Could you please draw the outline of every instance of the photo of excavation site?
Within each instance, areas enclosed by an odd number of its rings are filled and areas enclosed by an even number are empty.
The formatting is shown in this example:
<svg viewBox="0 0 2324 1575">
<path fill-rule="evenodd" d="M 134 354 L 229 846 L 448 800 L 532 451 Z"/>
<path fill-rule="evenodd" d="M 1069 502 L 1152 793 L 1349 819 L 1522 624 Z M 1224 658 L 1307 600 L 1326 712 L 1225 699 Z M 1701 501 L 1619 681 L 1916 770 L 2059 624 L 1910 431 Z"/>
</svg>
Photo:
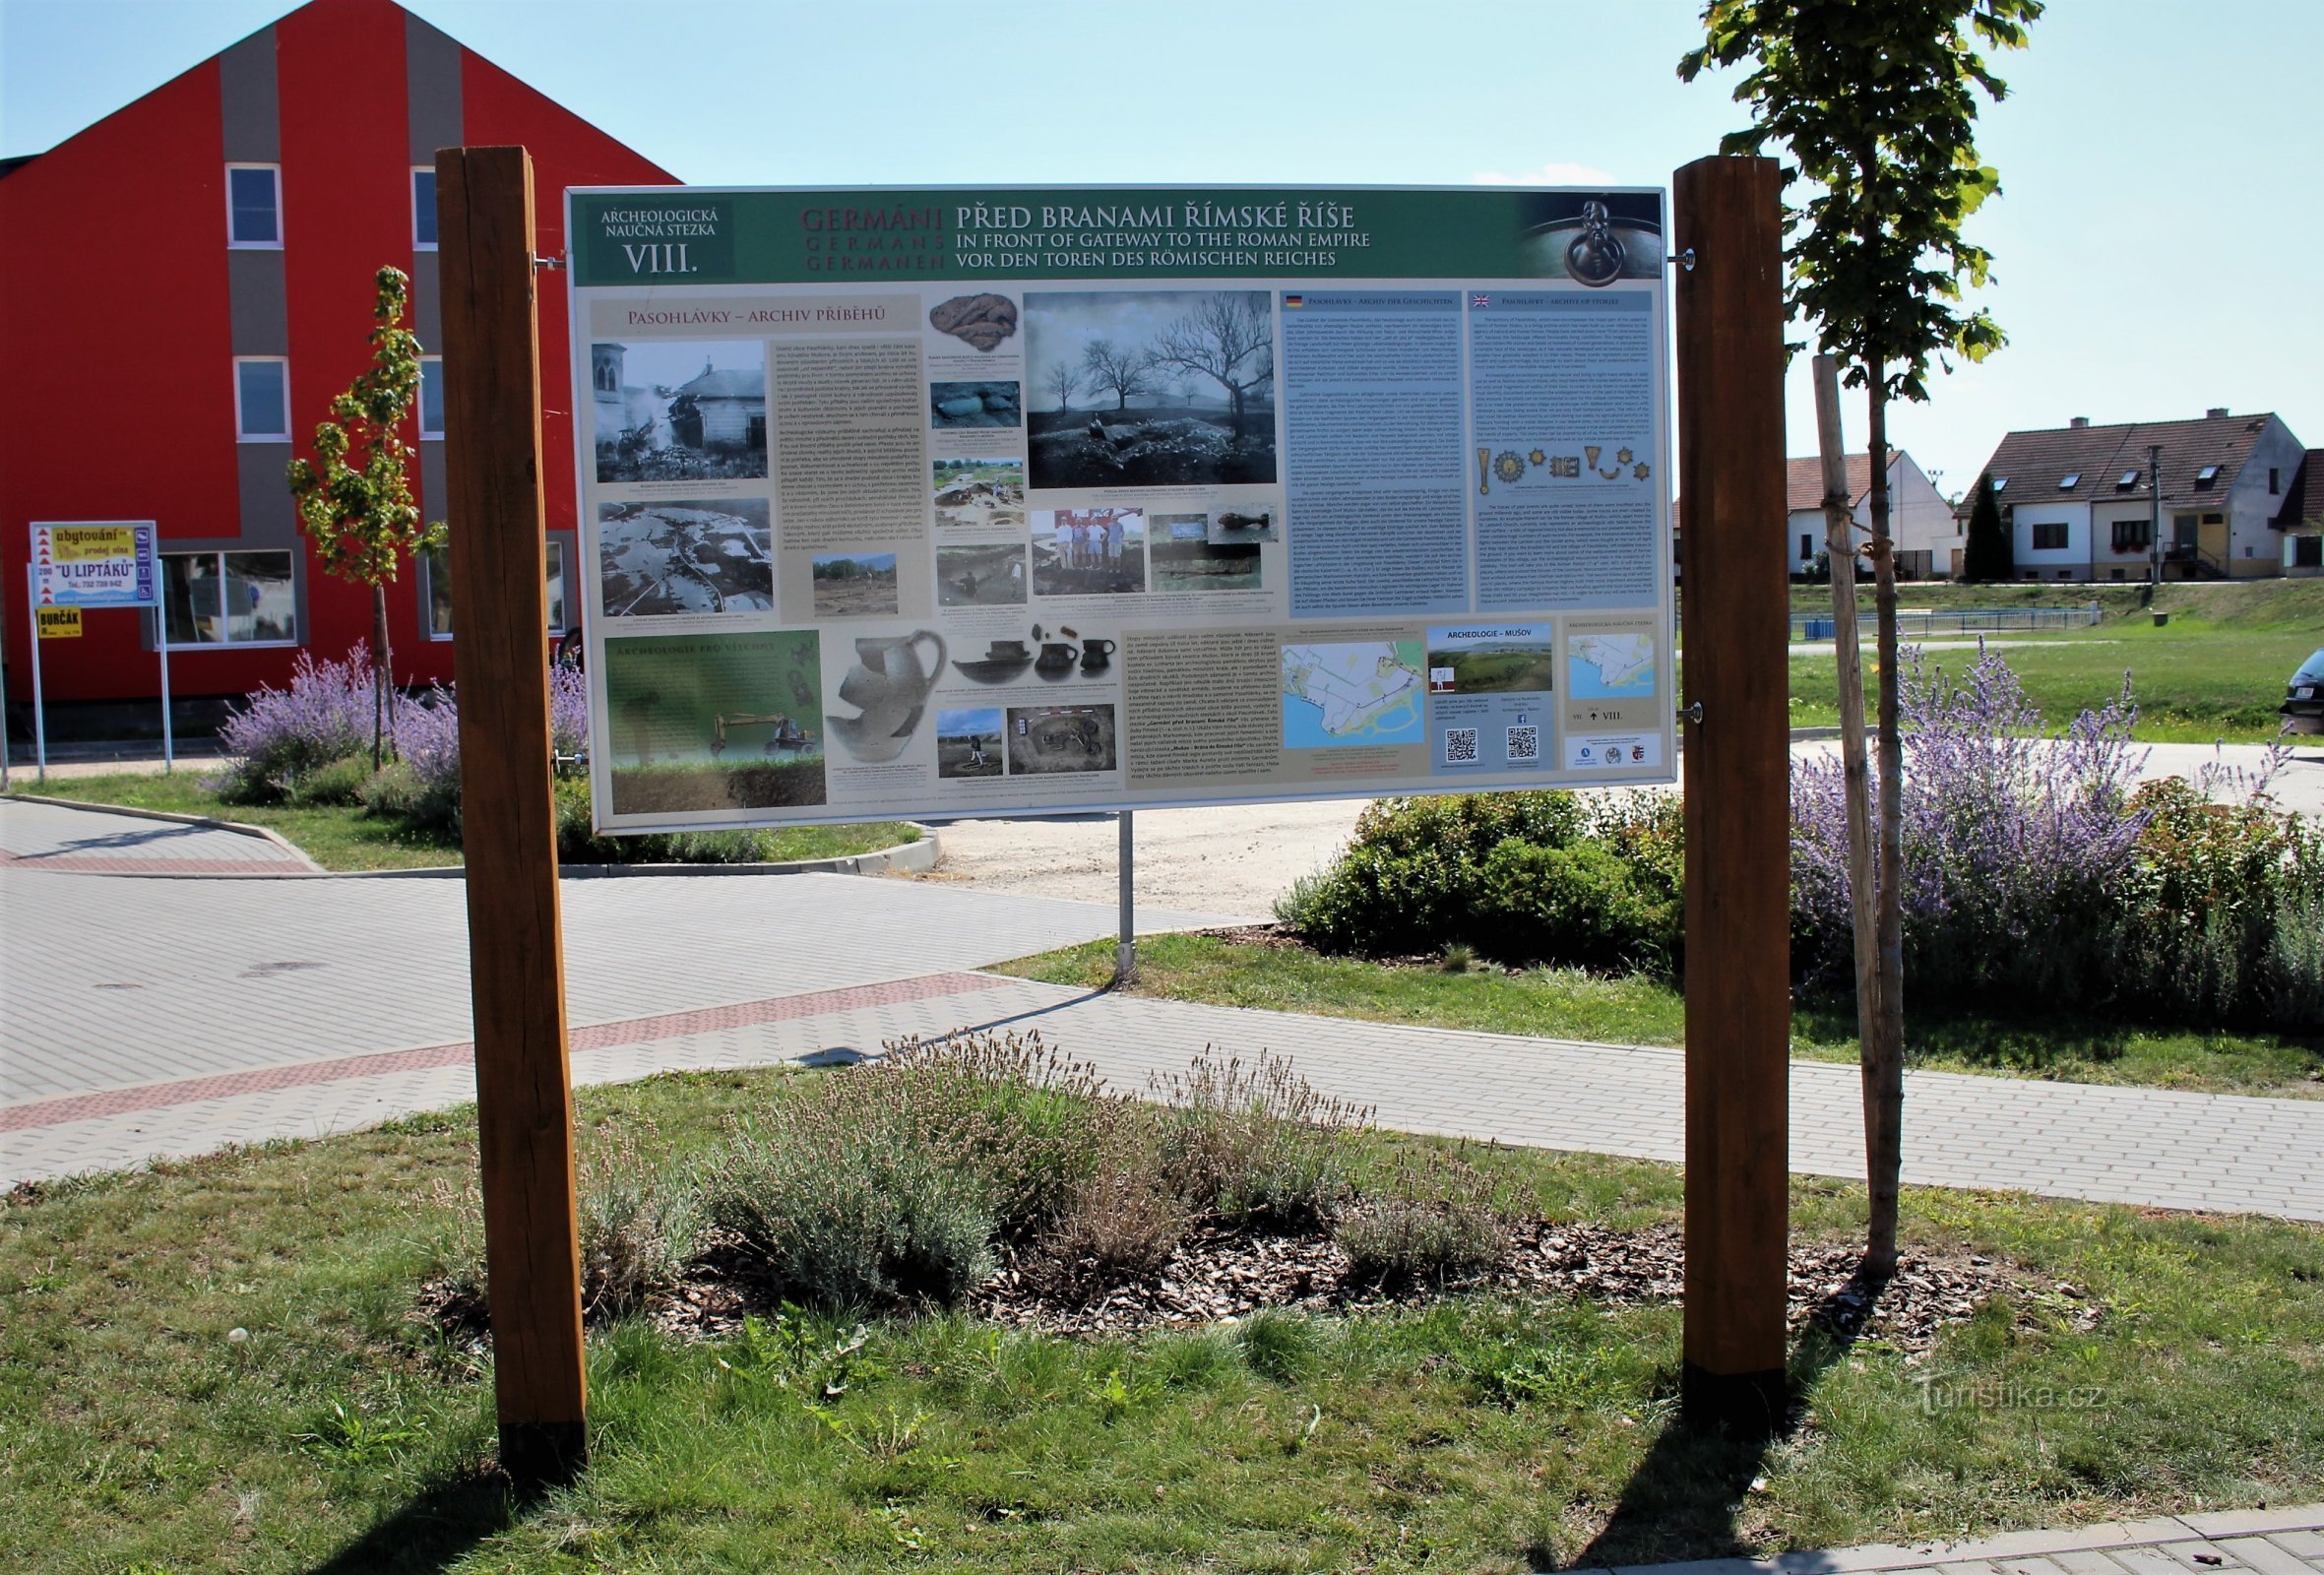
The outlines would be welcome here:
<svg viewBox="0 0 2324 1575">
<path fill-rule="evenodd" d="M 1033 517 L 1034 590 L 1040 596 L 1134 594 L 1146 590 L 1146 520 L 1142 509 L 1099 508 L 1086 510 L 1036 511 Z"/>
<path fill-rule="evenodd" d="M 1014 381 L 944 381 L 930 384 L 930 424 L 937 429 L 972 427 L 1019 427 L 1022 423 L 1020 385 Z"/>
<path fill-rule="evenodd" d="M 597 343 L 592 346 L 593 404 L 597 477 L 601 483 L 766 477 L 767 473 L 767 409 L 764 349 L 758 343 L 646 342 L 633 344 Z"/>
<path fill-rule="evenodd" d="M 614 814 L 668 815 L 704 811 L 823 804 L 826 791 L 818 637 L 813 630 L 607 639 L 603 644 L 609 735 L 599 746 Z"/>
<path fill-rule="evenodd" d="M 1009 775 L 1107 772 L 1116 768 L 1116 728 L 1113 705 L 1009 708 L 1007 715 L 1007 767 Z"/>
<path fill-rule="evenodd" d="M 1024 546 L 1015 542 L 981 545 L 944 546 L 937 549 L 938 604 L 945 607 L 1023 605 L 1027 599 Z"/>
<path fill-rule="evenodd" d="M 1255 591 L 1261 589 L 1261 548 L 1256 542 L 1213 544 L 1210 517 L 1198 514 L 1162 514 L 1152 516 L 1151 586 L 1156 593 L 1224 591 Z"/>
<path fill-rule="evenodd" d="M 999 707 L 938 711 L 937 744 L 939 778 L 999 778 L 1003 773 L 1003 713 Z"/>
<path fill-rule="evenodd" d="M 1430 629 L 1427 656 L 1430 692 L 1466 695 L 1500 693 L 1552 693 L 1557 656 L 1547 625 L 1476 630 Z"/>
<path fill-rule="evenodd" d="M 763 499 L 736 499 L 600 504 L 599 512 L 599 564 L 605 612 L 614 617 L 763 611 L 773 608 L 774 573 L 771 551 L 771 504 Z"/>
<path fill-rule="evenodd" d="M 974 529 L 991 536 L 1020 533 L 1024 528 L 1025 466 L 1021 459 L 937 459 L 932 463 L 935 518 L 939 529 Z"/>
<path fill-rule="evenodd" d="M 817 618 L 896 614 L 899 608 L 896 553 L 892 552 L 846 554 L 818 554 L 812 558 L 813 611 Z"/>
<path fill-rule="evenodd" d="M 1273 482 L 1277 479 L 1274 319 L 1271 295 L 1263 291 L 1162 291 L 1031 293 L 1026 296 L 1030 479 L 1035 489 Z"/>
</svg>

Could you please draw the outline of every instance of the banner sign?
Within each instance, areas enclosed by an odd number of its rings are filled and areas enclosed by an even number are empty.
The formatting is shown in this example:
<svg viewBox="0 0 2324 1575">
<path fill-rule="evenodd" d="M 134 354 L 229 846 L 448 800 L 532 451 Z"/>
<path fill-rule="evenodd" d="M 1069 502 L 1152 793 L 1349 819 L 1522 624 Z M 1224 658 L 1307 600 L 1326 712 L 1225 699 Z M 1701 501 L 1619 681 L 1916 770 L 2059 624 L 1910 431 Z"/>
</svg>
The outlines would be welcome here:
<svg viewBox="0 0 2324 1575">
<path fill-rule="evenodd" d="M 1652 190 L 1177 188 L 825 191 L 661 188 L 569 191 L 571 310 L 597 822 L 610 831 L 1145 807 L 1300 797 L 1671 782 L 1674 762 L 1664 196 Z"/>
<path fill-rule="evenodd" d="M 154 607 L 159 603 L 155 526 L 150 523 L 35 523 L 31 527 L 35 604 L 44 605 Z"/>
</svg>

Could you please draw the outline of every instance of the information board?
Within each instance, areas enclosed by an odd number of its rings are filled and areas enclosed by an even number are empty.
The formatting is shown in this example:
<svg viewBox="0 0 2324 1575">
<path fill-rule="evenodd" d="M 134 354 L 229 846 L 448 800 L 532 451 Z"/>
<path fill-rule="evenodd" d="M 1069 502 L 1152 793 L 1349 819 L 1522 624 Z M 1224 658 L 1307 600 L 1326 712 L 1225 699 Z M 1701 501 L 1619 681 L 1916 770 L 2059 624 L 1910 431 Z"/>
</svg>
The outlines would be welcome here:
<svg viewBox="0 0 2324 1575">
<path fill-rule="evenodd" d="M 1670 782 L 1673 750 L 1664 203 L 1658 190 L 1178 188 L 828 191 L 662 188 L 569 191 L 571 317 L 596 817 L 609 831 L 1144 807 L 1299 797 Z"/>
<path fill-rule="evenodd" d="M 154 607 L 159 604 L 155 526 L 149 522 L 35 523 L 31 527 L 31 559 L 35 604 L 43 605 Z"/>
</svg>

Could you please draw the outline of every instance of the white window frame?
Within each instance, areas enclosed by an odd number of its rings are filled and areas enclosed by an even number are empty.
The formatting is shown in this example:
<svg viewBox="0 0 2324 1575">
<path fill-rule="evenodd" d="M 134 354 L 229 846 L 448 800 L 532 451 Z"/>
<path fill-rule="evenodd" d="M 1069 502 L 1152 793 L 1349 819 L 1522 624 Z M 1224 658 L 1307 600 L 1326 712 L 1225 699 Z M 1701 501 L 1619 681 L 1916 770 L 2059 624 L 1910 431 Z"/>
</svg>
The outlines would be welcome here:
<svg viewBox="0 0 2324 1575">
<path fill-rule="evenodd" d="M 294 607 L 300 623 L 305 622 L 298 597 L 300 551 L 292 547 L 236 546 L 159 553 L 161 559 L 210 557 L 214 562 L 221 598 L 229 583 L 222 560 L 228 555 L 282 552 L 288 561 Z M 161 567 L 161 637 L 170 652 L 200 652 L 302 649 L 302 639 L 277 640 L 232 640 L 179 642 L 168 638 L 168 574 L 165 566 Z M 231 629 L 221 605 L 220 620 L 221 632 Z"/>
<path fill-rule="evenodd" d="M 439 250 L 439 241 L 424 241 L 419 238 L 420 208 L 417 177 L 426 174 L 432 182 L 436 174 L 434 167 L 429 165 L 410 166 L 410 182 L 411 235 L 413 250 L 417 252 L 433 252 Z"/>
<path fill-rule="evenodd" d="M 563 578 L 567 617 L 564 623 L 549 622 L 545 632 L 549 639 L 560 638 L 572 630 L 573 598 L 577 592 L 570 571 L 578 556 L 578 533 L 550 529 L 545 535 L 544 553 L 544 603 L 549 560 L 554 557 L 556 573 Z M 434 586 L 432 582 L 438 566 L 434 557 L 424 556 L 419 559 L 421 578 L 419 601 L 423 636 L 431 642 L 446 643 L 456 639 L 456 631 L 439 632 L 435 629 L 432 614 Z M 444 572 L 449 573 L 448 545 L 442 550 Z"/>
<path fill-rule="evenodd" d="M 427 422 L 427 403 L 425 394 L 432 366 L 438 394 L 439 413 L 445 391 L 442 386 L 442 357 L 438 355 L 421 355 L 419 359 L 419 381 L 414 393 L 414 417 L 420 438 L 424 440 L 442 440 L 446 434 L 442 427 L 430 428 Z"/>
<path fill-rule="evenodd" d="M 2059 480 L 2059 487 L 2061 491 L 2070 490 L 2077 486 L 2082 477 L 2082 472 L 2074 472 L 2066 474 Z"/>
<path fill-rule="evenodd" d="M 237 442 L 288 443 L 291 439 L 291 402 L 288 375 L 289 362 L 287 356 L 235 356 L 233 360 L 233 392 Z M 283 410 L 284 430 L 278 433 L 257 433 L 249 431 L 243 409 L 243 365 L 256 363 L 272 364 L 282 367 Z"/>
<path fill-rule="evenodd" d="M 285 232 L 281 168 L 279 163 L 229 161 L 225 165 L 224 195 L 227 244 L 229 249 L 280 250 L 283 248 Z M 265 169 L 272 176 L 276 237 L 271 240 L 239 240 L 234 233 L 233 170 Z"/>
</svg>

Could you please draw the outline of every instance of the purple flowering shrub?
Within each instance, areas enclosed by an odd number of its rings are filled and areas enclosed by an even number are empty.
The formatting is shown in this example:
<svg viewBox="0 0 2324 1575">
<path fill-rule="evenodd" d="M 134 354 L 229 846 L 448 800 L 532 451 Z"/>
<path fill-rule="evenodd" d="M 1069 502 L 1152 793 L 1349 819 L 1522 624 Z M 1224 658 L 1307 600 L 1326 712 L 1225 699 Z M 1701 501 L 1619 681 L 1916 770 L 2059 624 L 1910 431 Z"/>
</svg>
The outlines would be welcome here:
<svg viewBox="0 0 2324 1575">
<path fill-rule="evenodd" d="M 2037 1011 L 2088 1006 L 2199 1025 L 2236 1020 L 2290 1027 L 2324 1025 L 2324 838 L 2269 807 L 2265 778 L 2209 777 L 2194 786 L 2172 779 L 2131 788 L 2146 756 L 2133 746 L 2130 691 L 2052 736 L 2002 658 L 1983 651 L 1958 682 L 1910 654 L 1901 684 L 1906 771 L 1903 790 L 1905 980 L 1907 999 Z M 1843 767 L 1837 757 L 1792 766 L 1793 966 L 1809 988 L 1853 988 Z M 2244 798 L 2234 806 L 2207 802 L 2217 789 Z"/>
<path fill-rule="evenodd" d="M 358 645 L 342 662 L 318 662 L 306 651 L 296 657 L 289 688 L 260 687 L 219 729 L 225 765 L 206 786 L 230 801 L 258 803 L 279 800 L 291 791 L 301 778 L 370 749 L 374 724 L 373 670 L 368 650 Z"/>
<path fill-rule="evenodd" d="M 458 827 L 461 786 L 461 751 L 457 695 L 452 688 L 438 684 L 424 696 L 397 698 L 396 732 L 404 768 L 375 788 L 366 800 L 374 809 L 448 828 Z M 553 751 L 568 763 L 586 756 L 589 734 L 587 679 L 579 668 L 559 662 L 549 669 L 550 727 Z M 569 766 L 561 764 L 558 769 L 562 776 Z"/>
</svg>

